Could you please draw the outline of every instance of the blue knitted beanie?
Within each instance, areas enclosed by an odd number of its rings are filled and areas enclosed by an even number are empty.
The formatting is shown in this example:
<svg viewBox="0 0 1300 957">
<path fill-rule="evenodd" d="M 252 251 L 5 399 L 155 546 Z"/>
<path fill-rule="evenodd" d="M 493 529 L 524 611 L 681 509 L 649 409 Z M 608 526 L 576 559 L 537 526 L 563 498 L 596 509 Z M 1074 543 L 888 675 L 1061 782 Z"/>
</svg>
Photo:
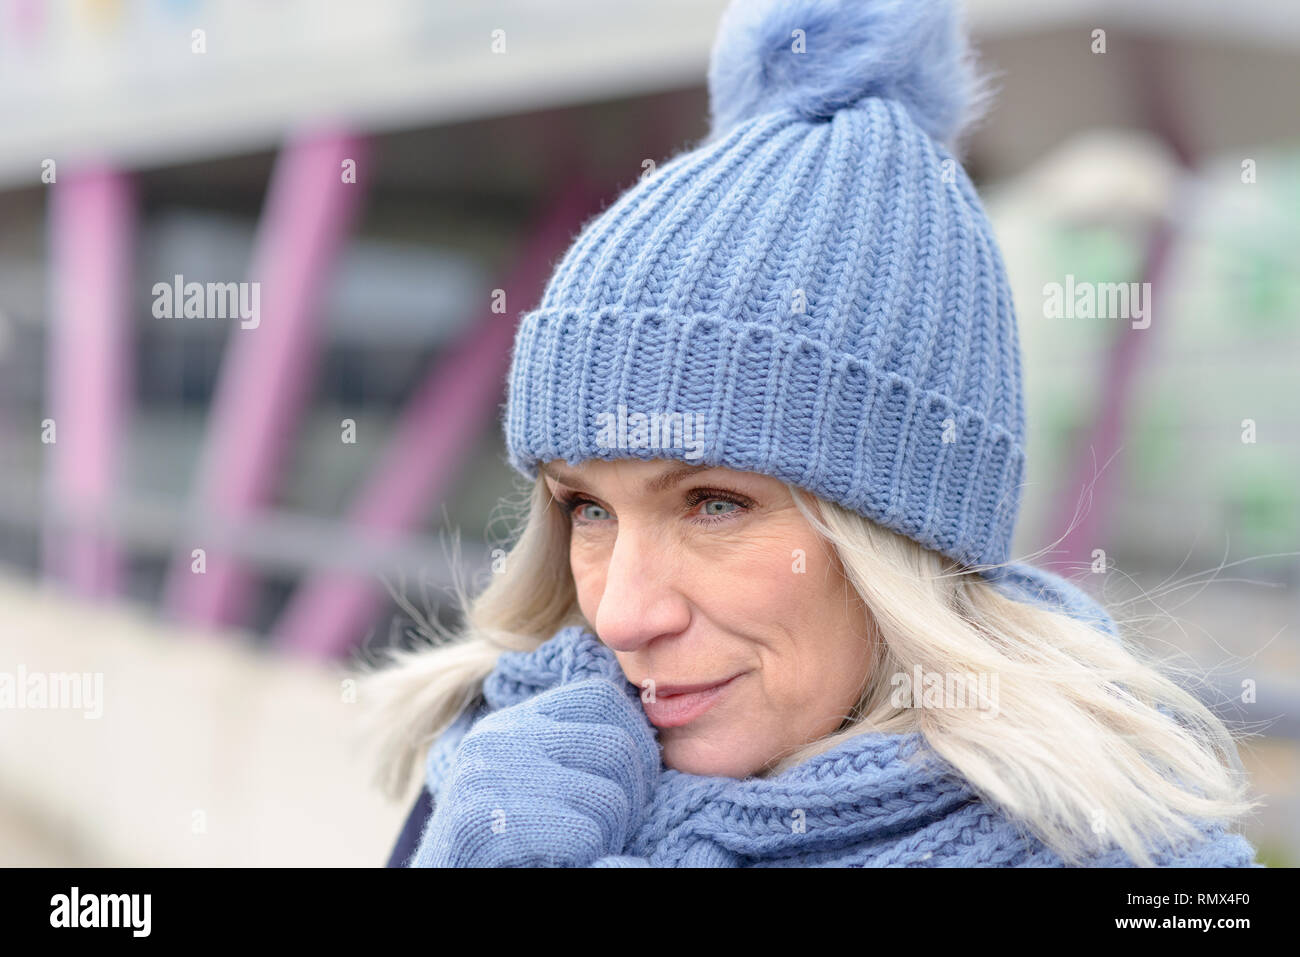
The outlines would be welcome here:
<svg viewBox="0 0 1300 957">
<path fill-rule="evenodd" d="M 975 72 L 958 12 L 943 0 L 735 0 L 722 20 L 708 73 L 713 128 L 707 140 L 648 174 L 585 227 L 554 272 L 539 307 L 522 317 L 512 355 L 505 420 L 509 464 L 534 480 L 540 460 L 675 459 L 772 475 L 846 507 L 968 566 L 1006 563 L 1023 484 L 1025 429 L 1017 326 L 1003 262 L 979 198 L 951 149 L 988 102 L 984 81 Z"/>
</svg>

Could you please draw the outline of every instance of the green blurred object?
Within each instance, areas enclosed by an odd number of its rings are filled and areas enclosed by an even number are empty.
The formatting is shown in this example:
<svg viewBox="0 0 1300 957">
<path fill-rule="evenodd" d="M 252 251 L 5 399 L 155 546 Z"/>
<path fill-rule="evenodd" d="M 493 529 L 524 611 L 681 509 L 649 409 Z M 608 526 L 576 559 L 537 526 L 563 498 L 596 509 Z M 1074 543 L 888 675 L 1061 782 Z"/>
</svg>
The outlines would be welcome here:
<svg viewBox="0 0 1300 957">
<path fill-rule="evenodd" d="M 1266 867 L 1281 868 L 1291 868 L 1296 866 L 1294 859 L 1288 855 L 1285 848 L 1279 842 L 1263 841 L 1256 845 L 1257 852 L 1256 861 Z"/>
<path fill-rule="evenodd" d="M 1141 250 L 1136 240 L 1114 226 L 1107 224 L 1075 224 L 1052 233 L 1053 253 L 1062 273 L 1074 274 L 1076 283 L 1115 282 L 1117 277 L 1131 277 L 1135 281 L 1138 277 Z"/>
<path fill-rule="evenodd" d="M 1133 456 L 1134 468 L 1132 479 L 1145 492 L 1158 493 L 1176 481 L 1181 452 L 1184 447 L 1185 413 L 1183 403 L 1167 392 L 1161 392 L 1149 402 L 1134 410 L 1135 420 L 1132 425 L 1133 439 L 1128 446 Z"/>
<path fill-rule="evenodd" d="M 1224 504 L 1230 525 L 1244 540 L 1240 544 L 1246 549 L 1279 550 L 1291 549 L 1300 537 L 1300 495 L 1286 463 L 1268 449 L 1255 447 L 1252 453 L 1256 460 L 1244 465 L 1238 456 L 1238 464 L 1225 473 L 1221 500 Z"/>
<path fill-rule="evenodd" d="M 1241 322 L 1236 328 L 1243 336 L 1253 340 L 1271 341 L 1280 338 L 1287 339 L 1286 333 L 1295 329 L 1300 311 L 1300 284 L 1286 262 L 1275 254 L 1264 254 L 1258 251 L 1259 236 L 1243 236 L 1223 250 L 1224 281 L 1218 284 L 1221 314 Z"/>
</svg>

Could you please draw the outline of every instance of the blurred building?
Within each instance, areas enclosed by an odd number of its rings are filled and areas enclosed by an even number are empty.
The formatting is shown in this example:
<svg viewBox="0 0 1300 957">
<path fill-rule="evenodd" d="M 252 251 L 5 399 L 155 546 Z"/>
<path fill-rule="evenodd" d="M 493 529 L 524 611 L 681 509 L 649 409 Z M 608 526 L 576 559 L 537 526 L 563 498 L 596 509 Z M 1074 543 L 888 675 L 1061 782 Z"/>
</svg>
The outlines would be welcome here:
<svg viewBox="0 0 1300 957">
<path fill-rule="evenodd" d="M 381 864 L 405 809 L 374 804 L 360 758 L 327 735 L 308 750 L 318 764 L 342 761 L 354 774 L 314 779 L 309 765 L 231 759 L 273 726 L 283 742 L 349 726 L 342 669 L 352 657 L 410 639 L 411 618 L 392 590 L 432 617 L 455 621 L 446 585 L 483 576 L 502 535 L 499 503 L 523 488 L 507 469 L 496 411 L 512 329 L 583 222 L 639 177 L 707 132 L 704 72 L 721 0 L 507 2 L 150 0 L 0 0 L 0 604 L 0 668 L 103 670 L 110 707 L 99 723 L 0 713 L 23 733 L 0 737 L 0 858 L 45 863 L 292 863 L 304 860 L 305 836 L 323 822 L 345 831 L 339 862 Z M 1265 732 L 1247 759 L 1272 804 L 1249 834 L 1276 863 L 1299 861 L 1300 484 L 1300 116 L 1292 102 L 1300 69 L 1300 23 L 1283 0 L 1222 4 L 971 0 L 976 43 L 1000 87 L 994 112 L 970 137 L 966 158 L 1002 243 L 1020 322 L 1028 403 L 1030 473 L 1014 551 L 1074 578 L 1208 675 L 1199 691 L 1229 718 Z M 261 319 L 159 317 L 159 285 L 259 283 Z M 1150 320 L 1053 315 L 1046 288 L 1065 283 L 1150 285 Z M 81 766 L 116 811 L 72 793 Z M 211 841 L 196 843 L 194 811 L 207 808 Z M 240 707 L 246 692 L 267 723 L 250 722 Z M 121 764 L 89 761 L 106 747 L 120 749 Z M 1254 705 L 1239 702 L 1243 680 L 1259 687 Z M 170 766 L 183 782 L 132 770 Z"/>
</svg>

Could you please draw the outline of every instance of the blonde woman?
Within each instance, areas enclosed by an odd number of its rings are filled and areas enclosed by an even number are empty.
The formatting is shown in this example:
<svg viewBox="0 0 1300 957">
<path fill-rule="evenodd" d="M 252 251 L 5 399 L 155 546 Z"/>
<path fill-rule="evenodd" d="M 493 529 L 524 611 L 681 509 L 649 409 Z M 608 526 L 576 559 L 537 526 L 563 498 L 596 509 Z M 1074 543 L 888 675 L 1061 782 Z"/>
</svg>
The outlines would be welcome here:
<svg viewBox="0 0 1300 957">
<path fill-rule="evenodd" d="M 517 541 L 489 586 L 465 605 L 465 628 L 366 677 L 386 788 L 399 795 L 417 766 L 426 785 L 390 863 L 414 866 L 1253 866 L 1254 849 L 1230 827 L 1251 808 L 1232 737 L 1218 718 L 1121 638 L 1111 617 L 1071 582 L 1008 557 L 1026 459 L 1018 332 L 1001 258 L 977 195 L 951 150 L 988 99 L 948 2 L 736 2 L 724 16 L 709 71 L 713 134 L 633 187 L 582 231 L 516 335 L 505 420 L 510 463 L 534 483 Z"/>
</svg>

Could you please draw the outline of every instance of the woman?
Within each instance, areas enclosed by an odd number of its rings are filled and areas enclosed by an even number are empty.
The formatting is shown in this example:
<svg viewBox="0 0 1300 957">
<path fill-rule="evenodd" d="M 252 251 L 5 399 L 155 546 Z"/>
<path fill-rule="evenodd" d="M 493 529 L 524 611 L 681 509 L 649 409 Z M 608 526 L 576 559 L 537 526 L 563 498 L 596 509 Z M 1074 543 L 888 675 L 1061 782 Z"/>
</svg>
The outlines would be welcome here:
<svg viewBox="0 0 1300 957">
<path fill-rule="evenodd" d="M 1253 865 L 1254 849 L 1228 826 L 1251 809 L 1232 738 L 1221 722 L 1121 639 L 1110 616 L 1069 581 L 1008 557 L 1024 470 L 1024 417 L 1016 320 L 1000 255 L 974 188 L 950 150 L 988 100 L 948 2 L 740 2 L 725 14 L 709 71 L 713 134 L 640 182 L 584 229 L 516 336 L 505 421 L 510 463 L 535 484 L 521 533 L 491 585 L 467 605 L 464 634 L 426 650 L 395 653 L 396 666 L 367 677 L 389 791 L 400 794 L 420 758 L 426 787 L 390 863 L 418 866 L 870 866 Z"/>
</svg>

